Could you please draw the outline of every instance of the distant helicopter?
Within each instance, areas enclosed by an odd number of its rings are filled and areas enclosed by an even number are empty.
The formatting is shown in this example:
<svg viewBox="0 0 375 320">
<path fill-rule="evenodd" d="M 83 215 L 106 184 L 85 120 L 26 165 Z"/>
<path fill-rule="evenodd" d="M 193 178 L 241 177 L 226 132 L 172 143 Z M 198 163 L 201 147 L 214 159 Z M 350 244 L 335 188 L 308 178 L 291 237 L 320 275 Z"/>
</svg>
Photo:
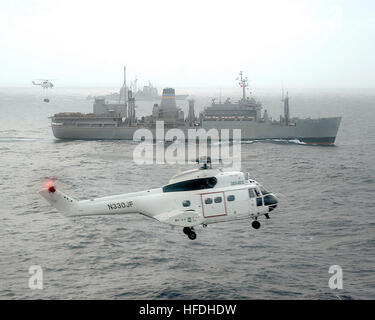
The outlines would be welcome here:
<svg viewBox="0 0 375 320">
<path fill-rule="evenodd" d="M 264 216 L 269 219 L 269 213 L 276 209 L 278 201 L 275 195 L 268 191 L 257 182 L 249 178 L 249 174 L 237 171 L 227 172 L 222 169 L 213 169 L 211 163 L 211 159 L 207 157 L 202 160 L 197 160 L 199 168 L 179 173 L 172 177 L 168 184 L 160 188 L 87 200 L 78 201 L 64 194 L 56 188 L 54 181 L 48 181 L 44 187 L 39 193 L 54 207 L 68 216 L 82 216 L 132 214 L 140 214 L 174 226 L 180 226 L 189 239 L 193 240 L 197 237 L 194 227 L 201 225 L 205 227 L 209 224 L 244 219 L 252 219 L 252 228 L 257 229 L 261 228 L 257 217 Z"/>
<path fill-rule="evenodd" d="M 52 80 L 44 79 L 35 79 L 40 82 L 38 82 L 32 81 L 32 84 L 37 86 L 41 86 L 44 90 L 51 89 L 54 87 L 54 83 L 53 85 Z M 49 103 L 50 101 L 51 100 L 47 97 L 46 96 L 43 100 L 44 102 Z"/>
</svg>

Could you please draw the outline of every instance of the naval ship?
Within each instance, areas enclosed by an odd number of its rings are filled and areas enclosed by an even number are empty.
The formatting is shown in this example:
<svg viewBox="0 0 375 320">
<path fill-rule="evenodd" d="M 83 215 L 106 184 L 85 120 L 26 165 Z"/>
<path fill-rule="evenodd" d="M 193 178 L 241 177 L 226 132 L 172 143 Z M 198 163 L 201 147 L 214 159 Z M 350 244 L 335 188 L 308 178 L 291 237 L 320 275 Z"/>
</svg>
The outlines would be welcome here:
<svg viewBox="0 0 375 320">
<path fill-rule="evenodd" d="M 137 101 L 153 101 L 158 100 L 162 98 L 163 97 L 159 95 L 158 90 L 158 89 L 153 86 L 149 81 L 147 85 L 142 87 L 144 88 L 137 90 L 137 79 L 135 79 L 132 83 L 134 88 L 134 92 L 135 92 L 134 96 Z M 180 95 L 175 95 L 175 99 L 178 100 L 185 100 L 188 96 L 188 94 L 178 94 Z"/>
<path fill-rule="evenodd" d="M 137 79 L 135 79 L 130 86 L 134 92 L 134 98 L 138 101 L 154 101 L 158 100 L 162 98 L 159 94 L 157 88 L 153 86 L 150 82 L 141 89 L 137 89 Z M 102 96 L 98 96 L 97 98 L 103 98 L 108 101 L 121 101 L 121 97 L 125 96 L 125 91 L 130 89 L 122 87 L 119 92 L 115 92 Z M 190 95 L 186 94 L 175 95 L 176 100 L 184 100 Z M 91 95 L 87 96 L 87 100 L 95 99 L 96 97 Z"/>
<path fill-rule="evenodd" d="M 160 104 L 154 104 L 152 114 L 138 119 L 135 113 L 135 99 L 131 90 L 127 89 L 125 81 L 123 91 L 127 93 L 127 100 L 124 96 L 124 102 L 110 103 L 103 98 L 96 98 L 93 107 L 93 113 L 88 114 L 78 113 L 58 113 L 51 117 L 51 124 L 54 136 L 60 139 L 116 139 L 133 140 L 133 135 L 137 129 L 144 128 L 149 129 L 155 138 L 157 121 L 164 121 L 165 135 L 169 129 L 177 128 L 183 130 L 185 137 L 188 137 L 187 130 L 208 129 L 216 128 L 219 132 L 223 129 L 230 129 L 229 138 L 233 139 L 233 129 L 241 129 L 241 140 L 297 140 L 305 144 L 328 145 L 334 145 L 342 117 L 335 117 L 311 119 L 290 118 L 289 99 L 288 93 L 282 100 L 284 104 L 284 115 L 277 120 L 273 120 L 268 114 L 267 110 L 262 111 L 262 104 L 252 97 L 246 97 L 246 89 L 248 85 L 247 78 L 244 78 L 241 71 L 239 84 L 242 88 L 242 97 L 239 101 L 233 102 L 228 99 L 217 104 L 213 98 L 211 106 L 206 108 L 196 118 L 194 107 L 194 100 L 189 100 L 189 110 L 186 117 L 181 109 L 177 107 L 175 91 L 173 88 L 164 88 Z"/>
</svg>

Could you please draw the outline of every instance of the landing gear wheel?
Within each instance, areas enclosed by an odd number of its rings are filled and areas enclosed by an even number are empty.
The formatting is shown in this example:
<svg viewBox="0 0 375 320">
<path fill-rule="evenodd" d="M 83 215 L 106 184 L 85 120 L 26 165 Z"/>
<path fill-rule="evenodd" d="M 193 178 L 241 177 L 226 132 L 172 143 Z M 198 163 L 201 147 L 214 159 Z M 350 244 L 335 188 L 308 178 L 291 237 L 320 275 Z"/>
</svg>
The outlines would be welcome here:
<svg viewBox="0 0 375 320">
<path fill-rule="evenodd" d="M 255 229 L 259 229 L 261 225 L 259 221 L 255 220 L 252 222 L 252 227 Z"/>
<path fill-rule="evenodd" d="M 195 232 L 193 231 L 191 231 L 188 235 L 189 239 L 194 240 L 195 240 L 197 236 Z"/>
<path fill-rule="evenodd" d="M 184 234 L 189 235 L 190 231 L 191 233 L 191 228 L 187 227 L 184 227 L 183 230 Z"/>
</svg>

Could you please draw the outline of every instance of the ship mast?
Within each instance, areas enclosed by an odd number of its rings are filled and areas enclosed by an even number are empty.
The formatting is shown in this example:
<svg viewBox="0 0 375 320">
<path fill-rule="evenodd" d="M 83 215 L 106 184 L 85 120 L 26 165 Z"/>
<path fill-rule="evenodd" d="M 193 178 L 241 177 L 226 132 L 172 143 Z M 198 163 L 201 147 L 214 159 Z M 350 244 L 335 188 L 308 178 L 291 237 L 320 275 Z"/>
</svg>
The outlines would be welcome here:
<svg viewBox="0 0 375 320">
<path fill-rule="evenodd" d="M 126 66 L 124 66 L 124 80 L 122 88 L 120 90 L 119 100 L 119 104 L 121 104 L 121 98 L 123 94 L 124 96 L 124 100 L 125 112 L 126 115 L 127 111 L 127 101 L 126 84 Z"/>
<path fill-rule="evenodd" d="M 138 82 L 137 76 L 135 76 L 134 85 L 134 94 L 138 93 L 137 92 L 137 80 Z"/>
<path fill-rule="evenodd" d="M 124 66 L 124 81 L 123 85 L 124 91 L 124 103 L 126 109 L 127 104 L 127 100 L 126 85 L 126 66 Z"/>
<path fill-rule="evenodd" d="M 124 90 L 124 103 L 127 116 L 129 122 L 129 126 L 133 126 L 134 125 L 136 121 L 135 114 L 135 98 L 134 98 L 132 90 L 127 90 L 126 83 L 126 66 L 124 66 L 124 82 L 123 86 Z M 135 78 L 135 87 L 137 82 L 137 78 Z"/>
<path fill-rule="evenodd" d="M 134 99 L 132 90 L 128 90 L 128 107 L 129 105 L 128 112 L 129 126 L 133 126 L 134 125 L 136 121 L 135 112 L 135 97 Z"/>
<path fill-rule="evenodd" d="M 247 77 L 243 77 L 243 71 L 240 71 L 239 76 L 240 74 L 240 78 L 236 78 L 240 80 L 239 84 L 242 88 L 243 92 L 243 95 L 242 100 L 244 101 L 246 98 L 246 87 L 248 87 L 248 79 Z"/>
<path fill-rule="evenodd" d="M 280 101 L 284 102 L 284 121 L 286 126 L 289 126 L 290 122 L 290 116 L 289 103 L 289 99 L 288 92 L 286 93 L 286 97 L 284 97 L 284 89 L 282 95 L 282 100 Z"/>
</svg>

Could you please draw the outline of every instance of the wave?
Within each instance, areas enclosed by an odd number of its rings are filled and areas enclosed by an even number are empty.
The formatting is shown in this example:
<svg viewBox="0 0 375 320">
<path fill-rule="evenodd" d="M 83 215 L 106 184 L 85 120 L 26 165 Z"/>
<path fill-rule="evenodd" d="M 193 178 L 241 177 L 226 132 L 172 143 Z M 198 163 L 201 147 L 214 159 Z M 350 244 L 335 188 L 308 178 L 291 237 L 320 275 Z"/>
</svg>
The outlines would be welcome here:
<svg viewBox="0 0 375 320">
<path fill-rule="evenodd" d="M 245 144 L 262 143 L 272 143 L 289 144 L 294 144 L 303 145 L 307 145 L 306 143 L 301 141 L 297 139 L 287 140 L 289 139 L 254 139 L 256 140 L 251 140 L 241 141 L 241 144 Z"/>
<path fill-rule="evenodd" d="M 39 141 L 45 140 L 47 139 L 39 138 L 35 138 L 17 137 L 0 137 L 0 143 L 3 142 L 22 142 Z"/>
<path fill-rule="evenodd" d="M 288 144 L 293 144 L 306 145 L 306 143 L 301 141 L 297 139 L 288 140 L 286 139 L 269 139 L 268 141 L 283 143 Z"/>
</svg>

